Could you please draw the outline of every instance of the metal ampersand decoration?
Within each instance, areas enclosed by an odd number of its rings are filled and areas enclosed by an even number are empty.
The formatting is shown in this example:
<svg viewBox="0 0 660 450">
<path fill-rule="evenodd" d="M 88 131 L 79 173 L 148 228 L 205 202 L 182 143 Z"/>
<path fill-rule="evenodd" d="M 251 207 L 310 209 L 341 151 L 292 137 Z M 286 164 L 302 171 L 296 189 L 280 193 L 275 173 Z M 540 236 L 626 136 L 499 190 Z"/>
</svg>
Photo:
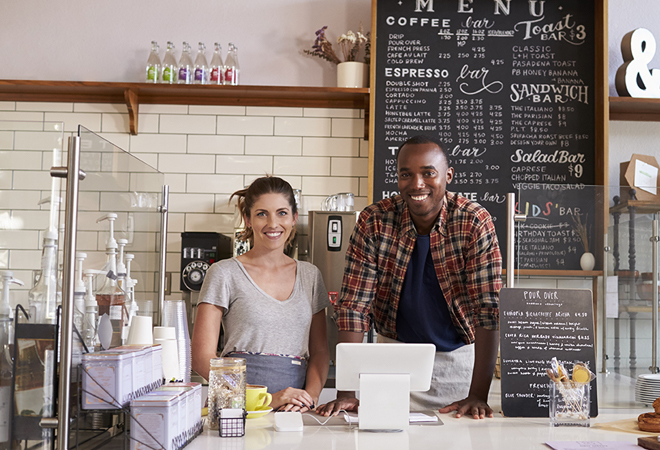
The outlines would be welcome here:
<svg viewBox="0 0 660 450">
<path fill-rule="evenodd" d="M 648 29 L 639 28 L 626 34 L 622 40 L 621 47 L 624 64 L 620 66 L 616 73 L 615 84 L 619 96 L 626 96 L 642 98 L 660 98 L 660 69 L 648 69 L 648 65 L 654 57 L 656 49 L 656 42 L 654 36 Z"/>
</svg>

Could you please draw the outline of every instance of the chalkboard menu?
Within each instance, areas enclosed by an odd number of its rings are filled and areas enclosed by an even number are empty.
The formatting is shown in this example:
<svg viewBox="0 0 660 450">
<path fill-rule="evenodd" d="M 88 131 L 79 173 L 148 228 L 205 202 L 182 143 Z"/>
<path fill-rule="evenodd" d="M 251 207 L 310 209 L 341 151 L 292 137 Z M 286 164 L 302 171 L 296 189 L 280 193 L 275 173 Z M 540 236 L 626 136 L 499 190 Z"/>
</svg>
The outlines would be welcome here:
<svg viewBox="0 0 660 450">
<path fill-rule="evenodd" d="M 551 367 L 550 362 L 554 356 L 571 373 L 574 363 L 579 362 L 586 363 L 592 372 L 596 372 L 592 302 L 592 293 L 588 290 L 503 288 L 500 293 L 500 336 L 502 411 L 506 417 L 548 417 L 549 387 L 550 380 L 545 371 Z M 596 380 L 591 382 L 591 417 L 598 415 Z"/>
<path fill-rule="evenodd" d="M 501 247 L 505 248 L 506 193 L 517 192 L 520 183 L 536 184 L 555 183 L 579 186 L 595 184 L 595 1 L 447 0 L 374 0 L 375 56 L 375 84 L 371 88 L 376 101 L 373 110 L 373 202 L 398 194 L 395 151 L 404 140 L 416 135 L 428 135 L 445 143 L 456 175 L 448 188 L 482 204 L 494 217 Z M 547 264 L 532 263 L 526 268 L 579 270 L 578 255 L 574 258 L 550 258 Z M 562 207 L 569 210 L 590 204 L 592 200 L 583 196 L 572 196 Z M 557 208 L 548 223 L 564 223 L 567 218 L 559 216 Z M 518 212 L 524 212 L 525 205 L 518 205 Z"/>
</svg>

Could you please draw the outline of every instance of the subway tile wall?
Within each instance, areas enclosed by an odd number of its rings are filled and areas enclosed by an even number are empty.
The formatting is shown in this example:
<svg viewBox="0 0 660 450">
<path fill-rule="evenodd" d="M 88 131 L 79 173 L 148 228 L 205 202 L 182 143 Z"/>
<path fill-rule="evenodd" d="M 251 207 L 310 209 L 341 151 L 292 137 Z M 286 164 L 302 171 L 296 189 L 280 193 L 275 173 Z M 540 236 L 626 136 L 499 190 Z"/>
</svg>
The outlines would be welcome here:
<svg viewBox="0 0 660 450">
<path fill-rule="evenodd" d="M 140 105 L 137 137 L 128 133 L 129 120 L 125 104 L 109 104 L 0 102 L 0 121 L 62 121 L 64 133 L 43 131 L 43 127 L 22 125 L 20 132 L 13 132 L 0 125 L 0 270 L 10 269 L 27 284 L 25 288 L 13 288 L 11 302 L 27 304 L 27 292 L 32 283 L 32 270 L 39 268 L 42 230 L 48 226 L 48 211 L 36 203 L 50 194 L 50 179 L 47 172 L 51 165 L 53 143 L 74 133 L 79 123 L 160 171 L 170 188 L 170 214 L 168 240 L 167 271 L 172 273 L 172 299 L 181 298 L 178 282 L 180 267 L 181 231 L 214 231 L 230 235 L 234 225 L 234 205 L 228 205 L 229 196 L 259 176 L 271 174 L 283 177 L 304 194 L 299 226 L 300 246 L 303 258 L 307 247 L 308 210 L 319 209 L 325 196 L 339 192 L 353 192 L 356 196 L 355 207 L 362 210 L 367 204 L 368 176 L 368 142 L 363 140 L 364 111 L 346 109 L 253 107 L 186 105 Z M 81 192 L 78 241 L 80 250 L 90 253 L 89 268 L 101 268 L 105 258 L 103 254 L 107 225 L 95 223 L 99 209 L 104 207 L 104 186 L 97 186 L 99 191 Z M 518 280 L 516 286 L 535 288 L 592 288 L 591 279 L 557 279 L 524 277 Z M 128 250 L 137 253 L 155 248 L 155 236 L 136 228 L 137 241 L 142 245 Z M 622 366 L 630 344 L 621 341 Z M 130 180 L 132 190 L 142 191 L 141 180 Z M 146 290 L 155 286 L 152 279 L 137 289 Z M 637 335 L 640 342 L 646 338 L 644 330 Z M 648 323 L 640 323 L 639 328 L 647 331 Z M 627 335 L 624 327 L 619 338 L 625 340 Z M 99 154 L 87 154 L 87 158 L 98 158 Z M 614 347 L 611 335 L 608 348 Z"/>
<path fill-rule="evenodd" d="M 194 105 L 141 105 L 138 120 L 138 136 L 128 134 L 129 121 L 126 105 L 118 104 L 0 102 L 0 121 L 58 121 L 62 123 L 64 141 L 82 125 L 162 172 L 170 190 L 170 216 L 168 238 L 167 271 L 172 273 L 172 298 L 180 298 L 178 275 L 180 269 L 181 231 L 214 231 L 230 235 L 234 226 L 234 205 L 228 205 L 230 194 L 243 187 L 257 177 L 269 174 L 283 177 L 303 193 L 299 227 L 301 259 L 306 256 L 308 211 L 319 209 L 326 196 L 339 192 L 354 192 L 356 210 L 367 206 L 368 172 L 368 143 L 363 139 L 364 117 L 363 110 L 312 108 L 212 106 Z M 27 291 L 31 285 L 32 269 L 39 269 L 41 231 L 48 225 L 48 213 L 36 204 L 49 194 L 50 180 L 47 171 L 51 165 L 49 149 L 53 136 L 41 131 L 11 132 L 0 126 L 0 269 L 10 269 L 28 285 L 23 289 L 13 289 L 12 302 L 27 303 Z M 108 208 L 103 186 L 97 186 L 98 192 L 88 189 L 80 195 L 79 251 L 99 252 L 92 257 L 88 268 L 100 268 L 104 261 L 103 253 L 107 225 L 95 223 L 96 211 Z M 154 236 L 140 236 L 141 241 L 154 243 Z M 19 220 L 22 226 L 13 230 Z M 126 248 L 132 252 L 143 250 Z"/>
</svg>

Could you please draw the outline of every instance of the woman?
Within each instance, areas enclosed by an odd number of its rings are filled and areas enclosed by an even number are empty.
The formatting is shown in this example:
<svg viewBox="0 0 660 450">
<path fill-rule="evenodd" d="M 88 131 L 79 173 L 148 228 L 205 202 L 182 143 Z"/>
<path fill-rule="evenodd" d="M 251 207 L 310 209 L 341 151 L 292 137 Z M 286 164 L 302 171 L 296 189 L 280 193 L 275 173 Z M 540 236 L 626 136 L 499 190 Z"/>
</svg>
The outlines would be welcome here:
<svg viewBox="0 0 660 450">
<path fill-rule="evenodd" d="M 235 192 L 231 197 L 238 196 L 238 207 L 245 220 L 246 232 L 242 238 L 251 240 L 251 249 L 245 254 L 213 264 L 207 274 L 201 290 L 192 341 L 192 367 L 198 373 L 208 380 L 211 358 L 215 358 L 221 321 L 225 328 L 225 344 L 223 355 L 247 359 L 247 383 L 265 385 L 273 396 L 271 406 L 277 410 L 306 411 L 315 407 L 326 380 L 329 363 L 329 354 L 327 346 L 325 308 L 329 305 L 328 296 L 319 270 L 312 264 L 295 260 L 285 255 L 284 249 L 294 236 L 298 214 L 292 188 L 286 181 L 276 177 L 263 177 L 257 179 L 246 189 Z"/>
</svg>

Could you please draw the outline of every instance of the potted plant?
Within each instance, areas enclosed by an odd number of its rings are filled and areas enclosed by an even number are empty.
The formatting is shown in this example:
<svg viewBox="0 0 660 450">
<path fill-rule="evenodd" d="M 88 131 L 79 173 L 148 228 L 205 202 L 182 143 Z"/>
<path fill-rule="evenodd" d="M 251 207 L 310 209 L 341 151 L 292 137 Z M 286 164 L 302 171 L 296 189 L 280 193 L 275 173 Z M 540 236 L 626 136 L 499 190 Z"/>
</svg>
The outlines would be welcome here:
<svg viewBox="0 0 660 450">
<path fill-rule="evenodd" d="M 316 56 L 337 65 L 337 87 L 352 87 L 357 88 L 366 87 L 368 83 L 368 65 L 370 62 L 370 32 L 364 34 L 361 24 L 359 31 L 355 33 L 350 30 L 346 33 L 338 37 L 337 42 L 340 47 L 343 58 L 343 61 L 338 57 L 333 48 L 332 44 L 327 38 L 325 34 L 326 26 L 316 31 L 316 38 L 311 50 L 302 50 L 305 54 Z M 364 48 L 364 62 L 357 61 L 362 48 Z"/>
</svg>

